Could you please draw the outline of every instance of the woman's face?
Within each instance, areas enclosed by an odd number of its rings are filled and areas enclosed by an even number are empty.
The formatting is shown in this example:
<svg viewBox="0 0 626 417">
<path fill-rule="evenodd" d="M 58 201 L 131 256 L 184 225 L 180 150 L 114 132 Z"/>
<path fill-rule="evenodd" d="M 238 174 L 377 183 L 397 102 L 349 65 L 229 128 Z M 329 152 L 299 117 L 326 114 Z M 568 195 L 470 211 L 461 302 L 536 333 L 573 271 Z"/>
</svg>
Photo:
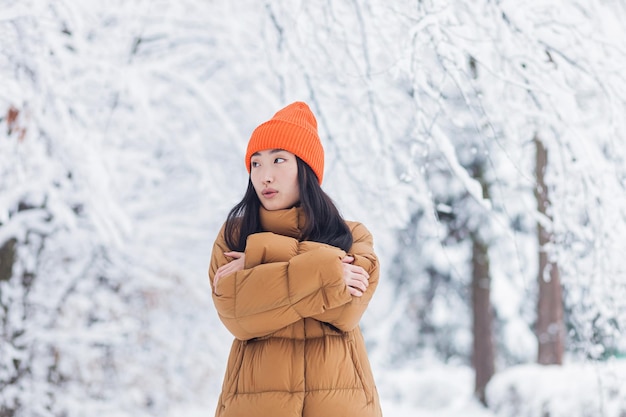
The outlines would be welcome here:
<svg viewBox="0 0 626 417">
<path fill-rule="evenodd" d="M 300 198 L 300 194 L 298 180 L 298 172 L 296 156 L 290 152 L 280 149 L 269 149 L 254 153 L 251 157 L 251 171 L 250 175 L 252 184 L 261 203 L 266 210 L 277 210 L 291 208 L 299 202 Z"/>
</svg>

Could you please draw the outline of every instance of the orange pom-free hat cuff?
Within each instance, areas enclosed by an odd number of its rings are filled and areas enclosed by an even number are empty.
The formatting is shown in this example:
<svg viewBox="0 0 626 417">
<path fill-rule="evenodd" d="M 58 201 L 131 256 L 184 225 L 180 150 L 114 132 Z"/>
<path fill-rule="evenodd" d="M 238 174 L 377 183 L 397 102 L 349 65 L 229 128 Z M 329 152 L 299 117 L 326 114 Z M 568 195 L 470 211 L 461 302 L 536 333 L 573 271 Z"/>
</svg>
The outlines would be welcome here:
<svg viewBox="0 0 626 417">
<path fill-rule="evenodd" d="M 257 152 L 269 149 L 282 149 L 292 153 L 299 157 L 312 169 L 321 185 L 323 179 L 324 163 L 324 151 L 317 130 L 317 123 L 313 114 L 304 102 L 295 102 L 280 110 L 268 121 L 258 126 L 253 132 L 249 141 L 245 158 L 246 168 L 250 172 L 252 155 Z"/>
</svg>

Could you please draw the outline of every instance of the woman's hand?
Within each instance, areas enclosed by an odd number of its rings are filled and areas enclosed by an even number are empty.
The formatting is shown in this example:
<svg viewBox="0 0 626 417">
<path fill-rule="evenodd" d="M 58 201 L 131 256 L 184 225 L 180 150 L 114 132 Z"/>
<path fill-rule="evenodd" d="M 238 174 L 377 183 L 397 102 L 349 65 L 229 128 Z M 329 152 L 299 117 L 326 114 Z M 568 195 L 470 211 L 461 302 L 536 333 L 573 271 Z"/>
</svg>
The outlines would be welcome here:
<svg viewBox="0 0 626 417">
<path fill-rule="evenodd" d="M 354 259 L 352 256 L 346 256 L 342 259 L 343 273 L 343 277 L 351 295 L 359 297 L 365 292 L 369 284 L 369 274 L 360 266 L 353 265 Z"/>
<path fill-rule="evenodd" d="M 218 268 L 215 274 L 213 282 L 214 291 L 217 295 L 217 285 L 220 279 L 230 274 L 244 269 L 245 259 L 245 252 L 240 252 L 232 251 L 230 252 L 225 252 L 224 255 L 228 257 L 233 258 L 233 260 L 226 264 Z"/>
</svg>

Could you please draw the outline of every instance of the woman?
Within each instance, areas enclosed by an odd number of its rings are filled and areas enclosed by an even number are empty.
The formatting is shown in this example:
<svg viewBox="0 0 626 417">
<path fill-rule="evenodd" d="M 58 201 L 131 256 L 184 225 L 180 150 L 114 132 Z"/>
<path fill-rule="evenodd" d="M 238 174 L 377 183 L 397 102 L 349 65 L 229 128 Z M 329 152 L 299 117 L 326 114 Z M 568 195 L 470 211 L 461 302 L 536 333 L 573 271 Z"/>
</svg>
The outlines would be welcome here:
<svg viewBox="0 0 626 417">
<path fill-rule="evenodd" d="M 351 417 L 381 416 L 378 396 L 358 323 L 378 285 L 379 269 L 371 235 L 363 225 L 343 220 L 334 204 L 321 188 L 324 164 L 324 152 L 318 135 L 315 117 L 305 103 L 295 102 L 277 112 L 272 119 L 255 128 L 248 144 L 245 161 L 250 176 L 247 190 L 241 202 L 232 209 L 214 244 L 209 273 L 215 306 L 223 323 L 235 337 L 231 350 L 216 416 L 277 417 L 290 416 Z"/>
</svg>

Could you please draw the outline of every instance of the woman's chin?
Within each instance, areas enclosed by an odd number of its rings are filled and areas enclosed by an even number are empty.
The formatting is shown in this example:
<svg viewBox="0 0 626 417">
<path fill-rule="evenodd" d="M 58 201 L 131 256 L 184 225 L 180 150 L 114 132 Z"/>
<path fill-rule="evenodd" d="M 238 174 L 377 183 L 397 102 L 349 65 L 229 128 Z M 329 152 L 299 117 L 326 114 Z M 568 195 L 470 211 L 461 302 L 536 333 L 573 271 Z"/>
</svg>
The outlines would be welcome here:
<svg viewBox="0 0 626 417">
<path fill-rule="evenodd" d="M 265 209 L 269 211 L 281 210 L 289 207 L 279 204 L 276 202 L 263 202 L 262 205 L 264 208 Z"/>
<path fill-rule="evenodd" d="M 262 199 L 261 204 L 265 210 L 271 211 L 288 209 L 299 205 L 299 201 L 293 202 L 290 201 L 286 203 L 284 201 L 282 202 L 272 199 L 273 200 L 266 199 Z"/>
</svg>

